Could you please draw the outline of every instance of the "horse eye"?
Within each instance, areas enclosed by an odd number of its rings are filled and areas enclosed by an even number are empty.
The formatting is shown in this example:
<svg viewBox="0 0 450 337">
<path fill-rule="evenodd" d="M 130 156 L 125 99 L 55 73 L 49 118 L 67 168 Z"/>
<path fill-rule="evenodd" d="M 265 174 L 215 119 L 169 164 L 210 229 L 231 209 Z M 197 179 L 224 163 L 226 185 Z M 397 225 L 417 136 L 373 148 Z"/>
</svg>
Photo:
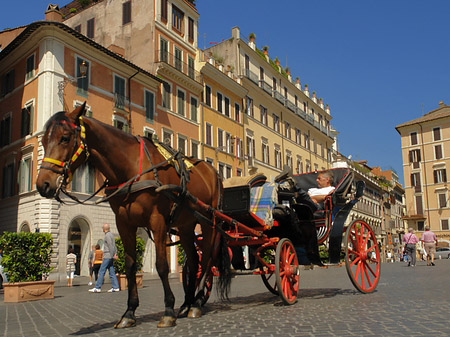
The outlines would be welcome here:
<svg viewBox="0 0 450 337">
<path fill-rule="evenodd" d="M 70 137 L 68 136 L 62 136 L 61 139 L 61 143 L 68 143 L 70 141 Z"/>
</svg>

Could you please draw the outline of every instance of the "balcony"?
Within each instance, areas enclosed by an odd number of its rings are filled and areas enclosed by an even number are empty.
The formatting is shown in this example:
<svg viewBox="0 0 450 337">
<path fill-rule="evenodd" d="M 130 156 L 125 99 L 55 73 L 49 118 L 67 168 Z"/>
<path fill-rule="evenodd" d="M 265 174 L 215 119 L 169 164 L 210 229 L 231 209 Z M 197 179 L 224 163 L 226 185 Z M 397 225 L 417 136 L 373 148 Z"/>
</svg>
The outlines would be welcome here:
<svg viewBox="0 0 450 337">
<path fill-rule="evenodd" d="M 123 95 L 118 93 L 114 93 L 114 108 L 123 111 L 125 111 L 125 105 L 127 101 L 126 97 Z"/>
<path fill-rule="evenodd" d="M 272 86 L 271 86 L 266 82 L 263 80 L 259 80 L 259 86 L 270 95 L 272 95 Z"/>
<path fill-rule="evenodd" d="M 191 66 L 181 60 L 181 59 L 170 53 L 165 51 L 159 50 L 157 54 L 157 58 L 156 62 L 166 64 L 177 70 L 190 78 L 195 81 L 201 83 L 201 76 L 199 72 L 194 69 L 193 65 Z"/>
<path fill-rule="evenodd" d="M 313 125 L 314 125 L 314 119 L 310 114 L 306 114 L 306 118 L 307 122 Z"/>
<path fill-rule="evenodd" d="M 306 119 L 306 114 L 301 108 L 297 107 L 296 107 L 295 111 L 297 115 L 299 115 L 301 118 Z"/>
<path fill-rule="evenodd" d="M 279 91 L 273 90 L 273 97 L 278 100 L 278 101 L 284 105 L 285 105 L 286 98 L 282 95 Z"/>
<path fill-rule="evenodd" d="M 286 104 L 287 108 L 295 113 L 296 112 L 296 108 L 297 108 L 295 105 L 295 104 L 288 100 L 286 100 Z"/>
<path fill-rule="evenodd" d="M 259 81 L 259 79 L 257 75 L 249 69 L 245 69 L 245 76 L 253 82 L 258 85 Z"/>
</svg>

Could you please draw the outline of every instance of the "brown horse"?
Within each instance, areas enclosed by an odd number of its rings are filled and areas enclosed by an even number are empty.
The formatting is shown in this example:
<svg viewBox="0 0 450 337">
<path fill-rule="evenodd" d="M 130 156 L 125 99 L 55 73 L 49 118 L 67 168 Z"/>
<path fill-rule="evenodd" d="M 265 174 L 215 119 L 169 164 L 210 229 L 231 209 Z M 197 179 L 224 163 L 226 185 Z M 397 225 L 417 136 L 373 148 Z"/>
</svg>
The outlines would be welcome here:
<svg viewBox="0 0 450 337">
<path fill-rule="evenodd" d="M 128 307 L 121 319 L 115 325 L 116 329 L 133 326 L 136 321 L 134 313 L 139 304 L 135 275 L 136 271 L 136 233 L 138 227 L 148 228 L 152 232 L 156 250 L 156 267 L 164 289 L 165 312 L 157 327 L 167 327 L 176 325 L 176 315 L 174 310 L 175 298 L 170 288 L 168 279 L 169 269 L 166 256 L 166 240 L 169 227 L 177 227 L 181 245 L 185 251 L 189 282 L 185 287 L 185 299 L 177 316 L 201 317 L 202 293 L 203 286 L 197 286 L 200 290 L 196 296 L 196 276 L 198 268 L 198 257 L 194 242 L 194 227 L 199 220 L 195 210 L 211 220 L 213 215 L 198 206 L 192 199 L 183 198 L 183 194 L 192 195 L 215 209 L 219 206 L 222 193 L 222 184 L 215 169 L 205 161 L 183 158 L 193 165 L 188 174 L 188 178 L 183 181 L 172 163 L 160 153 L 152 140 L 140 139 L 94 119 L 84 117 L 85 103 L 70 113 L 60 112 L 51 117 L 47 123 L 42 141 L 45 151 L 45 155 L 38 176 L 36 186 L 41 195 L 48 198 L 56 197 L 59 201 L 59 191 L 64 188 L 74 171 L 82 164 L 87 161 L 103 174 L 110 187 L 122 186 L 122 193 L 113 194 L 108 200 L 116 218 L 116 224 L 124 246 L 126 271 L 128 283 Z M 217 247 L 217 235 L 212 225 L 202 221 L 202 271 L 211 269 L 212 246 Z M 219 263 L 220 272 L 226 275 L 219 283 L 219 291 L 226 296 L 230 283 L 229 263 Z M 179 186 L 185 185 L 185 192 L 158 192 L 168 186 Z M 229 257 L 220 255 L 227 249 L 217 249 L 219 258 L 229 262 Z M 131 186 L 148 181 L 142 189 L 132 190 Z"/>
</svg>

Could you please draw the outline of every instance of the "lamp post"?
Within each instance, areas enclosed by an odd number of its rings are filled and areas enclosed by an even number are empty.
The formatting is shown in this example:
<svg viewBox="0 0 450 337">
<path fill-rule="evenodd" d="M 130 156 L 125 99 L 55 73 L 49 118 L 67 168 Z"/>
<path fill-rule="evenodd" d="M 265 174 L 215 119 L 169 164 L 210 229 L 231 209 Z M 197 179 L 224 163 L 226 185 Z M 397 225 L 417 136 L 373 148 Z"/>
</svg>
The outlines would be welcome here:
<svg viewBox="0 0 450 337">
<path fill-rule="evenodd" d="M 77 81 L 79 79 L 85 78 L 86 76 L 87 69 L 88 67 L 85 60 L 83 60 L 81 64 L 79 66 L 79 70 L 81 75 L 80 77 L 72 78 L 64 77 L 63 81 L 58 81 L 58 95 L 62 104 L 64 109 L 64 90 L 68 83 L 73 83 Z"/>
</svg>

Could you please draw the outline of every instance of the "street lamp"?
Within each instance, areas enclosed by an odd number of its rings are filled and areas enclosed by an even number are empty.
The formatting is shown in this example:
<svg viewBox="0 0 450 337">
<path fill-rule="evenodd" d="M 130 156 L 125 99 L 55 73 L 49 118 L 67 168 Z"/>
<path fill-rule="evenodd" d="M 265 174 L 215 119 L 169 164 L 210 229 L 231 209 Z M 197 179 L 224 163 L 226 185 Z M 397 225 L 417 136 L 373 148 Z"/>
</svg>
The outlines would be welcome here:
<svg viewBox="0 0 450 337">
<path fill-rule="evenodd" d="M 85 78 L 86 76 L 88 66 L 85 60 L 83 60 L 81 64 L 79 66 L 79 70 L 81 75 L 80 77 L 72 78 L 64 77 L 63 81 L 58 81 L 58 95 L 63 106 L 64 108 L 64 90 L 68 83 L 73 83 L 77 81 L 79 79 Z"/>
</svg>

